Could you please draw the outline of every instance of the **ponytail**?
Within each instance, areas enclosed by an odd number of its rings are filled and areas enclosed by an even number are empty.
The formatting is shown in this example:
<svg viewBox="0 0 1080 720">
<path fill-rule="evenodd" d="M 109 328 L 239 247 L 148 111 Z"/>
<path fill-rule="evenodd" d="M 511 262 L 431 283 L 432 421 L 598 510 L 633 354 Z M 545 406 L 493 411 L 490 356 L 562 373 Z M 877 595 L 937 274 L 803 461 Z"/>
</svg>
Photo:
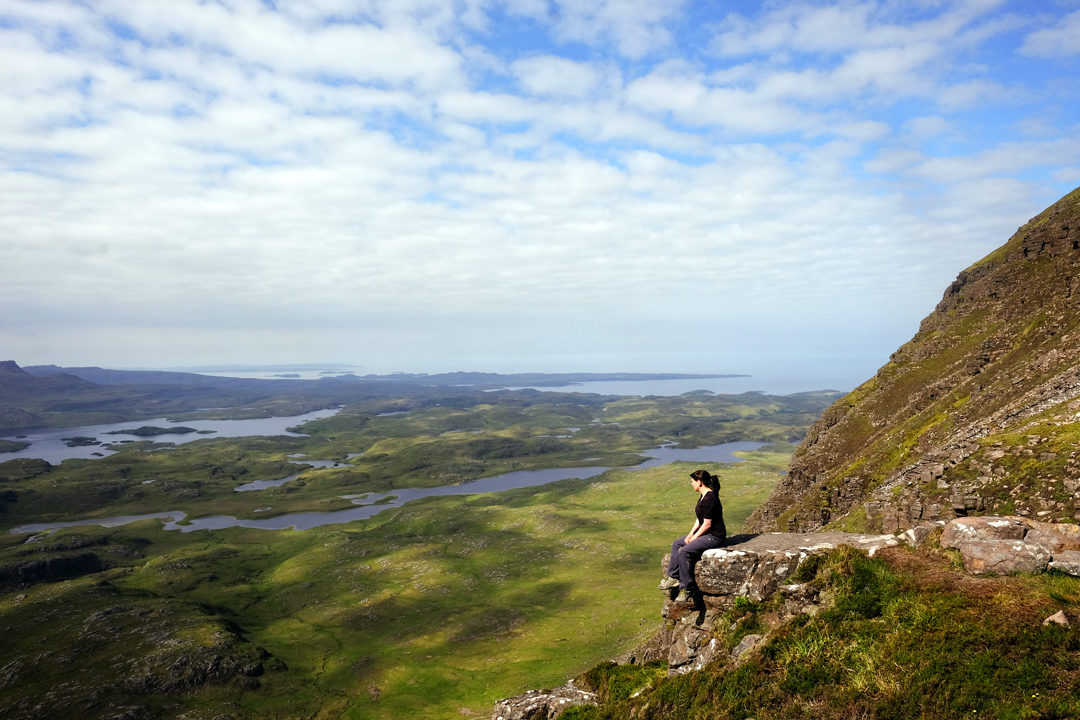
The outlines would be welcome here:
<svg viewBox="0 0 1080 720">
<path fill-rule="evenodd" d="M 691 473 L 691 478 L 705 485 L 714 492 L 718 492 L 720 485 L 718 477 L 703 469 L 699 469 Z"/>
</svg>

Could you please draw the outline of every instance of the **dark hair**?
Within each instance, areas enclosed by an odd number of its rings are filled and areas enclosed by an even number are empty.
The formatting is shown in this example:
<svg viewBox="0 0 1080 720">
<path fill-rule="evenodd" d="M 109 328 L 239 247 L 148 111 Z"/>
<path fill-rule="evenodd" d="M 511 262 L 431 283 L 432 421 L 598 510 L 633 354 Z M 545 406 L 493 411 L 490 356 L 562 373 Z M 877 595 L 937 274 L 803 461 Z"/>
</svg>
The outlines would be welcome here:
<svg viewBox="0 0 1080 720">
<path fill-rule="evenodd" d="M 719 490 L 720 485 L 718 477 L 703 469 L 699 469 L 690 474 L 691 478 L 705 485 L 711 490 L 715 492 Z"/>
</svg>

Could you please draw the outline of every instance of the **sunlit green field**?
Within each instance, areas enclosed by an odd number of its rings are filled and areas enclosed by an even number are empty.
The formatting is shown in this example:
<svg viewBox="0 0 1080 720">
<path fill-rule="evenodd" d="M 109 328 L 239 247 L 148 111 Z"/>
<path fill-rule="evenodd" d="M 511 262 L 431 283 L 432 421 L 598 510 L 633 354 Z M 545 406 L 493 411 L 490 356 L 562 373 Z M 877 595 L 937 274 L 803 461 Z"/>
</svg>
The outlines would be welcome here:
<svg viewBox="0 0 1080 720">
<path fill-rule="evenodd" d="M 5 663 L 44 646 L 52 650 L 0 691 L 0 706 L 16 707 L 20 695 L 45 700 L 44 715 L 59 714 L 70 696 L 84 698 L 98 687 L 98 706 L 109 704 L 130 665 L 114 657 L 145 650 L 142 618 L 154 618 L 161 641 L 190 650 L 214 645 L 215 633 L 264 648 L 284 666 L 259 676 L 260 689 L 243 691 L 233 682 L 181 696 L 145 695 L 134 702 L 203 709 L 197 717 L 208 717 L 227 704 L 242 717 L 453 717 L 489 715 L 492 701 L 540 685 L 555 685 L 601 660 L 625 652 L 656 629 L 661 597 L 654 587 L 668 542 L 686 529 L 695 498 L 685 479 L 694 466 L 676 464 L 638 471 L 617 470 L 597 478 L 493 495 L 429 499 L 386 512 L 364 523 L 302 531 L 229 530 L 186 534 L 162 531 L 150 522 L 124 528 L 67 530 L 57 535 L 107 536 L 112 546 L 138 547 L 145 557 L 111 570 L 2 596 L 0 607 Z M 720 468 L 726 511 L 733 529 L 767 493 L 787 459 L 788 447 L 750 453 L 747 463 Z M 118 624 L 115 633 L 89 640 L 70 629 L 92 630 L 91 615 L 121 606 L 99 622 Z M 71 656 L 82 657 L 92 649 L 101 663 L 73 674 Z M 160 659 L 165 675 L 174 657 Z"/>
<path fill-rule="evenodd" d="M 24 535 L 0 535 L 0 715 L 6 718 L 82 717 L 214 717 L 436 718 L 490 717 L 493 701 L 532 688 L 557 685 L 602 660 L 627 652 L 658 629 L 662 596 L 655 588 L 670 541 L 688 530 L 696 497 L 687 479 L 697 465 L 677 463 L 656 468 L 613 470 L 593 478 L 492 494 L 430 498 L 385 511 L 368 520 L 301 531 L 163 531 L 158 520 L 111 528 L 91 526 L 61 530 L 26 544 Z M 337 419 L 303 439 L 199 442 L 163 452 L 121 453 L 103 460 L 69 464 L 20 479 L 10 468 L 5 485 L 20 490 L 1 527 L 58 516 L 55 503 L 66 504 L 68 518 L 170 509 L 243 513 L 239 503 L 262 503 L 283 509 L 330 509 L 360 473 L 380 477 L 423 437 L 439 437 L 425 450 L 425 461 L 467 439 L 409 429 L 404 422 L 431 424 L 431 415 L 397 416 L 381 438 L 357 436 L 384 422 L 367 420 L 360 429 Z M 746 462 L 705 466 L 719 474 L 729 531 L 737 532 L 746 516 L 765 498 L 788 463 L 794 445 L 781 441 L 745 455 Z M 281 475 L 285 455 L 334 445 L 381 447 L 386 455 L 340 470 L 313 471 L 314 479 L 296 488 L 276 488 L 245 497 L 231 491 L 234 482 Z M 657 443 L 659 430 L 636 429 L 628 413 L 642 413 L 638 423 L 658 422 L 656 407 L 616 405 L 620 419 L 607 426 L 617 454 Z M 19 568 L 42 559 L 75 564 L 55 571 L 68 579 L 20 583 Z M 799 422 L 782 425 L 758 417 L 743 421 L 733 413 L 730 422 L 756 422 L 764 435 L 799 433 Z M 563 449 L 562 465 L 600 441 L 582 430 Z M 526 430 L 502 416 L 492 432 L 526 442 Z M 703 442 L 736 439 L 715 418 Z M 502 458 L 488 466 L 506 470 L 530 458 Z"/>
</svg>

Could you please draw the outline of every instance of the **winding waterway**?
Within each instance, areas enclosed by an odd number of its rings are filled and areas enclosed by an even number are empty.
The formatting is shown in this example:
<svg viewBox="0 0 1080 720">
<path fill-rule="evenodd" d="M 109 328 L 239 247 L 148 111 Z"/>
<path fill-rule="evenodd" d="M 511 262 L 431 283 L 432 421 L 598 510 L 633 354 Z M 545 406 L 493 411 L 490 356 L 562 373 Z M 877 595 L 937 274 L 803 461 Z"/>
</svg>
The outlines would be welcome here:
<svg viewBox="0 0 1080 720">
<path fill-rule="evenodd" d="M 520 471 L 460 484 L 430 488 L 405 488 L 386 493 L 374 493 L 357 497 L 347 496 L 357 506 L 343 510 L 318 513 L 292 513 L 264 519 L 245 519 L 228 516 L 207 516 L 186 521 L 186 514 L 180 511 L 168 511 L 150 514 L 66 522 L 24 525 L 9 531 L 14 534 L 38 533 L 65 527 L 88 525 L 117 526 L 145 519 L 164 519 L 164 529 L 185 532 L 239 527 L 276 530 L 287 529 L 305 530 L 325 525 L 346 523 L 369 518 L 386 509 L 399 507 L 410 501 L 426 497 L 474 494 L 537 486 L 572 478 L 588 479 L 613 468 L 597 466 Z M 682 449 L 666 446 L 651 449 L 642 453 L 649 459 L 629 469 L 636 470 L 663 465 L 676 461 L 707 463 L 743 461 L 734 452 L 755 450 L 763 446 L 760 442 L 739 441 L 693 449 Z M 255 490 L 249 487 L 238 486 L 236 490 Z"/>
</svg>

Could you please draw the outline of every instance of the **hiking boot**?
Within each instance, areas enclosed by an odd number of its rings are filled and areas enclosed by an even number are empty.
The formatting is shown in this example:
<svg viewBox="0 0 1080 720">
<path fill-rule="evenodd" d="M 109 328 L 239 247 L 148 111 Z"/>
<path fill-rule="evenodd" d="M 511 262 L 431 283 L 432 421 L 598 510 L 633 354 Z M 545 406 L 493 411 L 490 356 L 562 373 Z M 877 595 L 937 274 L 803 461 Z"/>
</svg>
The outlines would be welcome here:
<svg viewBox="0 0 1080 720">
<path fill-rule="evenodd" d="M 678 579 L 671 577 L 666 577 L 658 584 L 658 589 L 665 591 L 678 587 L 679 583 Z"/>
<path fill-rule="evenodd" d="M 689 602 L 693 600 L 692 591 L 686 588 L 682 588 L 679 592 L 674 601 L 674 602 L 678 603 Z"/>
</svg>

